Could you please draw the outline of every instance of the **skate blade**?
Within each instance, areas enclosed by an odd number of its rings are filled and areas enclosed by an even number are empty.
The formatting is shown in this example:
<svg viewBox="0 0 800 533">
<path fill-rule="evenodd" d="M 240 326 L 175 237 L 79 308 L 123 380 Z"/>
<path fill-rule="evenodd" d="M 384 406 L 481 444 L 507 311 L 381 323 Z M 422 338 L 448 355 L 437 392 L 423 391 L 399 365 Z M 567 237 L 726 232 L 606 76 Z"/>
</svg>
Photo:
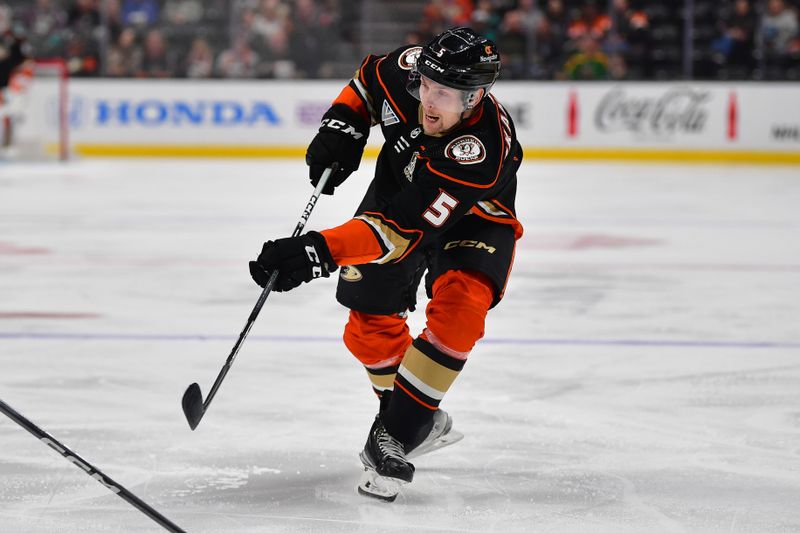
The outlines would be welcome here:
<svg viewBox="0 0 800 533">
<path fill-rule="evenodd" d="M 403 480 L 381 476 L 374 470 L 366 467 L 358 486 L 358 492 L 362 495 L 388 502 L 393 502 L 396 498 L 402 486 L 408 483 Z"/>
<path fill-rule="evenodd" d="M 430 442 L 422 444 L 405 455 L 409 459 L 415 458 L 452 445 L 460 441 L 464 438 L 464 434 L 456 430 L 451 429 L 448 433 Z"/>
</svg>

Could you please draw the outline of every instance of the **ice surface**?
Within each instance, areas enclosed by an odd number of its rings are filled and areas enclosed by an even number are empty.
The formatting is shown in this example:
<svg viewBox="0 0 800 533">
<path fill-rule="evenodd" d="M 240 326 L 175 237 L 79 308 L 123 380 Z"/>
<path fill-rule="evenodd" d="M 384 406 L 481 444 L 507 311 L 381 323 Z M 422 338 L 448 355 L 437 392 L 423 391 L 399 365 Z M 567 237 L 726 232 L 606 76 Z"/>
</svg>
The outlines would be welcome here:
<svg viewBox="0 0 800 533">
<path fill-rule="evenodd" d="M 179 401 L 187 385 L 196 380 L 207 394 L 259 294 L 246 269 L 265 239 L 289 234 L 311 192 L 301 161 L 90 160 L 66 165 L 5 165 L 0 168 L 0 397 L 189 532 L 537 531 L 620 532 L 666 531 L 785 532 L 800 531 L 800 169 L 785 167 L 687 166 L 527 163 L 521 168 L 517 209 L 526 228 L 504 302 L 489 314 L 485 336 L 443 404 L 467 437 L 458 445 L 416 460 L 417 478 L 391 505 L 358 496 L 359 453 L 377 407 L 365 374 L 339 340 L 346 313 L 333 299 L 334 279 L 320 280 L 288 294 L 272 294 L 209 411 L 195 433 L 188 429 Z M 0 415 L 0 532 L 160 532 L 159 526 Z M 367 164 L 333 196 L 320 199 L 308 228 L 331 227 L 349 218 L 373 169 Z M 410 320 L 416 333 L 425 321 L 422 308 Z"/>
</svg>

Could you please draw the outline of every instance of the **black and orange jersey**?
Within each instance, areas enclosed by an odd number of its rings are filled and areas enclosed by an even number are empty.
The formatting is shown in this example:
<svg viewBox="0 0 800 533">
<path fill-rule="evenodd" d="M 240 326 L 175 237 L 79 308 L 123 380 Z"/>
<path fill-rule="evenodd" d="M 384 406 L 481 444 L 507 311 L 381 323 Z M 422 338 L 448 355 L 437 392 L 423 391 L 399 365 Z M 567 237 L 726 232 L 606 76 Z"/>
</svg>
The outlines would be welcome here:
<svg viewBox="0 0 800 533">
<path fill-rule="evenodd" d="M 355 112 L 363 122 L 360 126 L 380 125 L 385 141 L 378 156 L 375 177 L 352 222 L 324 232 L 335 260 L 341 265 L 363 262 L 386 263 L 400 261 L 412 251 L 430 244 L 465 216 L 478 216 L 495 223 L 512 225 L 517 239 L 523 232 L 515 214 L 516 172 L 522 160 L 522 151 L 516 137 L 513 121 L 500 103 L 491 95 L 483 99 L 470 117 L 447 133 L 437 136 L 426 135 L 421 125 L 421 103 L 406 91 L 407 78 L 422 47 L 406 46 L 383 56 L 368 56 L 331 107 L 346 106 L 350 117 Z M 368 230 L 354 221 L 366 222 Z"/>
</svg>

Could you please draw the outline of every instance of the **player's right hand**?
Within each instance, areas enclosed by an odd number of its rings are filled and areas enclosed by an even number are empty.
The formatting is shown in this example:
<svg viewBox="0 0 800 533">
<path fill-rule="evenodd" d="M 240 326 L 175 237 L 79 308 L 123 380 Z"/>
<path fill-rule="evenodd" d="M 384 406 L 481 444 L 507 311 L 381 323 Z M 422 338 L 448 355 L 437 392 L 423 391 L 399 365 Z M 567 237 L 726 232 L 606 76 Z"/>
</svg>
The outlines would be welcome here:
<svg viewBox="0 0 800 533">
<path fill-rule="evenodd" d="M 293 289 L 300 285 L 319 277 L 327 277 L 338 268 L 332 257 L 324 237 L 319 232 L 311 231 L 304 235 L 295 237 L 278 239 L 264 243 L 261 252 L 255 261 L 249 262 L 249 270 L 254 281 L 261 287 L 265 287 L 269 280 L 273 271 L 278 269 L 279 273 L 273 288 L 276 292 L 285 292 Z"/>
<path fill-rule="evenodd" d="M 338 162 L 338 168 L 330 176 L 322 192 L 329 195 L 333 194 L 335 188 L 340 185 L 359 167 L 368 134 L 368 129 L 364 129 L 361 118 L 356 113 L 342 105 L 338 105 L 328 111 L 323 117 L 320 129 L 308 147 L 306 155 L 306 162 L 309 166 L 309 175 L 311 183 L 316 187 L 324 170 Z"/>
</svg>

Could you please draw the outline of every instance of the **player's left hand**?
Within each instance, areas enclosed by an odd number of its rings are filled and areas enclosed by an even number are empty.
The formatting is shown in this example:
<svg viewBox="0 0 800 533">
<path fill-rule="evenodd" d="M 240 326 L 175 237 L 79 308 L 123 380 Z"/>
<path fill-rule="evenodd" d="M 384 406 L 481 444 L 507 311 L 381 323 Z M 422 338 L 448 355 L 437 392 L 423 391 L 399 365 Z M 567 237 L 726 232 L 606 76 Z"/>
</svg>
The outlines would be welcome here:
<svg viewBox="0 0 800 533">
<path fill-rule="evenodd" d="M 278 292 L 289 291 L 303 283 L 319 277 L 329 277 L 331 272 L 336 270 L 337 266 L 333 259 L 323 236 L 317 232 L 311 231 L 306 234 L 298 237 L 283 238 L 264 243 L 262 250 L 256 261 L 248 262 L 251 276 L 258 285 L 265 287 L 273 270 L 278 270 L 279 274 L 273 289 Z"/>
</svg>

